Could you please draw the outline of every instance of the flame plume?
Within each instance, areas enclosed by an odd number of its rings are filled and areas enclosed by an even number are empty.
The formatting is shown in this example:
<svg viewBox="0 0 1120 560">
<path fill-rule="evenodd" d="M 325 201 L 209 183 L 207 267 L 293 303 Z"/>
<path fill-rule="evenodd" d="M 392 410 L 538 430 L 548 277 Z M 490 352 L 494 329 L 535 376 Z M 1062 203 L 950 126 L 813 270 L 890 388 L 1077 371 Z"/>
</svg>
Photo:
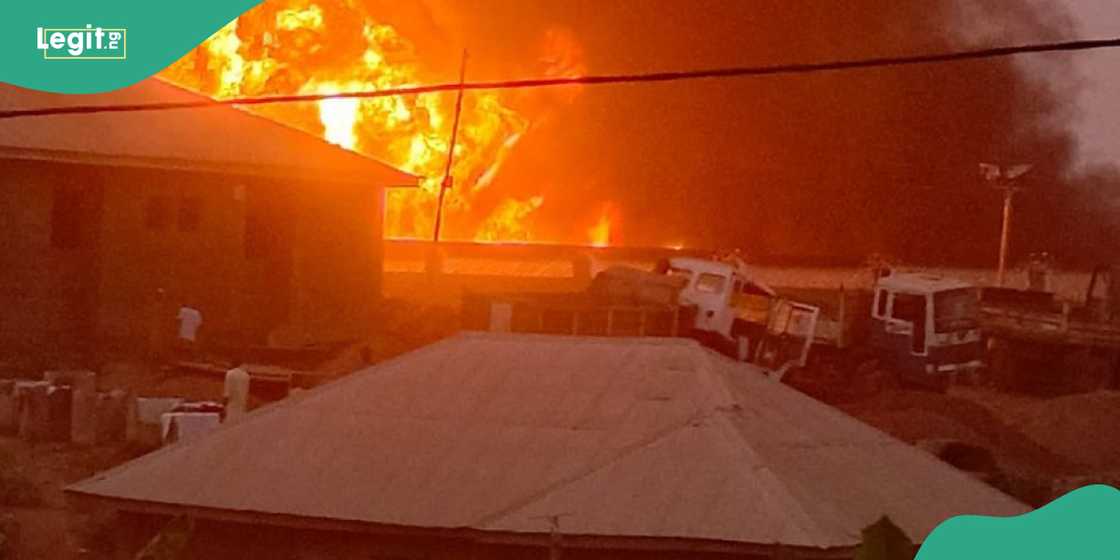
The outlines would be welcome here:
<svg viewBox="0 0 1120 560">
<path fill-rule="evenodd" d="M 379 22 L 352 0 L 270 0 L 243 14 L 161 73 L 165 79 L 217 98 L 293 93 L 322 94 L 412 86 L 420 83 L 421 70 L 412 44 L 393 27 Z M 455 96 L 435 93 L 362 99 L 330 99 L 312 103 L 254 107 L 255 112 L 315 134 L 339 146 L 378 158 L 422 178 L 419 189 L 392 189 L 387 197 L 385 236 L 427 238 L 432 232 L 436 198 L 447 154 Z M 459 137 L 454 156 L 455 188 L 447 193 L 444 211 L 449 223 L 473 221 L 475 230 L 449 230 L 450 236 L 485 241 L 533 241 L 529 220 L 544 202 L 542 196 L 521 200 L 511 197 L 501 198 L 489 215 L 479 221 L 480 209 L 472 208 L 478 194 L 491 186 L 515 147 L 530 129 L 530 120 L 509 107 L 499 92 L 468 91 L 464 95 Z M 550 35 L 545 40 L 565 49 L 566 55 L 555 58 L 562 71 L 582 71 L 581 55 L 572 37 Z"/>
</svg>

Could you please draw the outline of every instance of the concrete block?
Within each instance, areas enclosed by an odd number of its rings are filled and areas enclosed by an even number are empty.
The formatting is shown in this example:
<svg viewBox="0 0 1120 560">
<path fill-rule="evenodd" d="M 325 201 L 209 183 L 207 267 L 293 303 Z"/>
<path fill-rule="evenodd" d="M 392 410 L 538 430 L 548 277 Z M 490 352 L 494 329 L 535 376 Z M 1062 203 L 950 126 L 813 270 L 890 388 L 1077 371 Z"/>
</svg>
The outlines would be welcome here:
<svg viewBox="0 0 1120 560">
<path fill-rule="evenodd" d="M 104 443 L 120 441 L 125 437 L 127 423 L 128 401 L 128 392 L 118 389 L 105 393 L 98 393 L 96 405 L 96 443 Z"/>
<path fill-rule="evenodd" d="M 63 386 L 50 386 L 47 392 L 48 414 L 47 420 L 48 424 L 48 440 L 53 441 L 70 441 L 72 422 L 72 400 L 73 391 L 71 385 Z"/>
<path fill-rule="evenodd" d="M 15 390 L 16 394 L 18 423 L 17 433 L 20 438 L 26 441 L 44 441 L 48 439 L 50 434 L 50 412 L 48 396 L 50 385 L 47 381 L 39 382 L 17 382 Z"/>
<path fill-rule="evenodd" d="M 96 375 L 91 371 L 74 372 L 70 380 L 71 394 L 71 407 L 69 440 L 78 445 L 93 445 L 97 443 L 98 420 L 97 414 L 99 397 L 96 385 Z"/>
<path fill-rule="evenodd" d="M 183 398 L 152 398 L 138 397 L 129 399 L 126 427 L 126 437 L 127 441 L 154 448 L 159 446 L 161 442 L 161 416 L 184 402 Z"/>
</svg>

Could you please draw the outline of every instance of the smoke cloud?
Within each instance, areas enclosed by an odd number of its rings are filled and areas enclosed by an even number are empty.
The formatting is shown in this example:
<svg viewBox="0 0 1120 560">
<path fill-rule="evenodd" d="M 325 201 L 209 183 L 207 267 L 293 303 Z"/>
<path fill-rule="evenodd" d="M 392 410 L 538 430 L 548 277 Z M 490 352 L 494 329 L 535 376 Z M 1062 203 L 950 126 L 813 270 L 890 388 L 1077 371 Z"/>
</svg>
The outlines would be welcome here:
<svg viewBox="0 0 1120 560">
<path fill-rule="evenodd" d="M 662 245 L 681 242 L 693 247 L 740 247 L 748 254 L 858 259 L 875 252 L 913 263 L 987 265 L 994 261 L 1000 225 L 1000 194 L 982 184 L 977 169 L 979 162 L 1030 162 L 1036 166 L 1022 182 L 1012 240 L 1013 262 L 1039 250 L 1050 252 L 1066 263 L 1085 264 L 1105 259 L 1117 249 L 1116 170 L 1074 168 L 1076 144 L 1068 128 L 1079 83 L 1069 70 L 1072 54 L 1048 54 L 1031 57 L 811 75 L 651 85 L 588 87 L 542 123 L 534 123 L 489 190 L 495 196 L 544 197 L 533 224 L 538 238 L 582 242 L 607 201 L 619 220 L 611 239 L 633 245 Z M 594 74 L 795 62 L 916 53 L 1075 38 L 1072 20 L 1053 4 L 937 0 L 922 2 L 762 0 L 747 2 L 652 0 L 638 3 L 579 0 L 528 3 L 511 0 L 430 0 L 402 12 L 400 3 L 368 0 L 368 8 L 412 37 L 436 78 L 454 77 L 460 48 L 471 49 L 470 79 L 492 79 L 542 74 L 539 45 L 557 28 L 580 47 L 586 69 Z M 535 103 L 528 94 L 519 103 Z"/>
</svg>

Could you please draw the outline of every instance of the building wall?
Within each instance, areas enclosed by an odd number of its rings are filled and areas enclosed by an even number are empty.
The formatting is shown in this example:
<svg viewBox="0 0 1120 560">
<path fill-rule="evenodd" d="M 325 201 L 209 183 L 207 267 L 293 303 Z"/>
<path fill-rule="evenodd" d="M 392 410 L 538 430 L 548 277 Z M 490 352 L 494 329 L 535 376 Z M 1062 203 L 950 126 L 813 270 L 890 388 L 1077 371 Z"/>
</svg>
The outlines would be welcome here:
<svg viewBox="0 0 1120 560">
<path fill-rule="evenodd" d="M 107 172 L 101 233 L 98 328 L 102 344 L 108 349 L 128 349 L 143 340 L 154 345 L 170 340 L 178 307 L 184 303 L 199 307 L 204 317 L 202 336 L 219 337 L 232 328 L 238 308 L 238 284 L 241 276 L 244 207 L 234 196 L 237 182 L 221 176 L 142 169 L 115 169 Z M 198 208 L 197 228 L 181 222 L 180 212 L 188 203 Z"/>
<path fill-rule="evenodd" d="M 374 242 L 380 235 L 378 188 L 224 175 L 143 170 L 122 170 L 113 185 L 107 188 L 102 254 L 101 333 L 118 341 L 136 340 L 160 327 L 173 336 L 177 308 L 186 303 L 203 312 L 202 342 L 230 346 L 268 343 L 293 344 L 348 339 L 365 330 L 379 294 L 380 246 Z M 152 197 L 171 197 L 175 209 L 166 225 L 153 229 L 147 219 Z M 198 225 L 184 228 L 178 216 L 188 198 L 198 210 Z"/>
<path fill-rule="evenodd" d="M 328 186 L 302 183 L 295 188 L 298 209 L 295 284 L 298 288 L 293 316 L 299 326 L 294 336 L 305 338 L 316 337 L 321 340 L 347 340 L 368 335 L 376 317 L 381 294 L 382 259 L 381 232 L 381 189 L 363 186 Z"/>
<path fill-rule="evenodd" d="M 380 291 L 380 196 L 376 187 L 315 184 L 224 174 L 155 169 L 98 167 L 42 162 L 7 161 L 0 168 L 0 242 L 4 250 L 0 284 L 5 312 L 0 315 L 0 350 L 53 349 L 62 335 L 110 352 L 134 353 L 167 348 L 175 335 L 177 309 L 187 303 L 203 313 L 202 342 L 228 347 L 267 342 L 270 333 L 300 332 L 302 342 L 342 340 L 366 331 Z M 83 220 L 80 246 L 69 250 L 52 247 L 52 216 L 58 187 L 76 188 L 89 194 L 82 202 Z"/>
<path fill-rule="evenodd" d="M 101 190 L 100 176 L 91 168 L 64 169 L 41 162 L 0 160 L 0 314 L 0 361 L 21 362 L 34 359 L 35 349 L 48 349 L 56 363 L 76 359 L 88 346 L 92 332 L 96 291 L 96 258 L 98 210 L 100 206 Z M 71 203 L 64 215 L 54 215 L 56 190 Z M 56 235 L 55 226 L 66 226 L 69 235 Z"/>
</svg>

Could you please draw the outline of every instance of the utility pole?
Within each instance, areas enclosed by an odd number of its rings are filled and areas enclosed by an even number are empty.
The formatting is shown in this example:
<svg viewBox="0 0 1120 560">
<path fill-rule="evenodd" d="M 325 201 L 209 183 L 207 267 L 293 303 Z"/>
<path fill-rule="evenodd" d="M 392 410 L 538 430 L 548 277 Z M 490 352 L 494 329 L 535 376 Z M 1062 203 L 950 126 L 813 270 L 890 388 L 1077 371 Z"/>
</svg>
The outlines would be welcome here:
<svg viewBox="0 0 1120 560">
<path fill-rule="evenodd" d="M 1029 164 L 1018 164 L 1003 168 L 997 165 L 985 163 L 980 163 L 981 176 L 995 188 L 1003 193 L 1003 209 L 997 279 L 997 284 L 1001 287 L 1005 286 L 1010 231 L 1013 208 L 1013 201 L 1015 193 L 1020 189 L 1013 182 L 1026 173 L 1033 167 Z"/>
<path fill-rule="evenodd" d="M 446 192 L 453 186 L 452 170 L 459 126 L 464 91 L 463 86 L 465 82 L 465 72 L 467 60 L 467 51 L 463 49 L 459 79 L 459 88 L 455 107 L 455 111 L 448 151 L 447 161 L 444 176 L 441 182 L 437 200 L 437 204 L 433 235 L 433 242 L 437 245 L 440 239 L 443 206 Z"/>
</svg>

